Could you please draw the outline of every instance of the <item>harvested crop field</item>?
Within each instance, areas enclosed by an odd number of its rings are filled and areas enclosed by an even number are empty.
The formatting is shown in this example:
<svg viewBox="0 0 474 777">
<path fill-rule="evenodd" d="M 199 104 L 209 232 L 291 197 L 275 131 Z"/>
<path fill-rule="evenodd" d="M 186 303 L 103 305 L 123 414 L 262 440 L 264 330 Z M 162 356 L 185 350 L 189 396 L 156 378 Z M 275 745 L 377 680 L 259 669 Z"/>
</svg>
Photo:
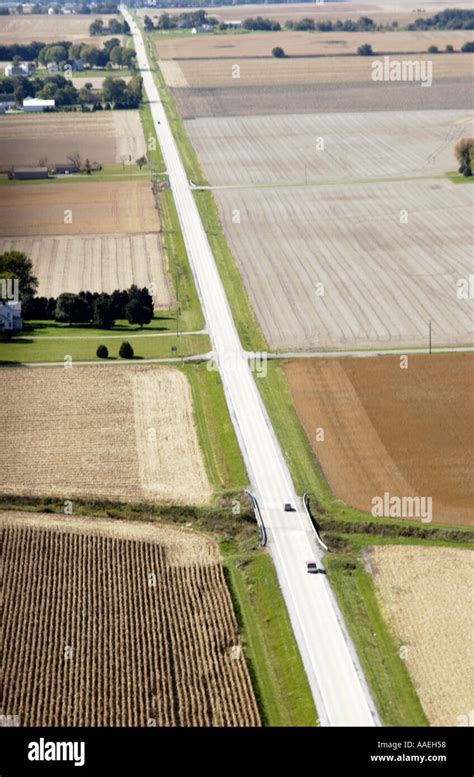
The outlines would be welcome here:
<svg viewBox="0 0 474 777">
<path fill-rule="evenodd" d="M 343 55 L 356 55 L 359 46 L 369 42 L 376 54 L 410 53 L 425 54 L 430 45 L 436 45 L 442 52 L 447 45 L 453 45 L 455 50 L 459 51 L 465 42 L 473 39 L 472 30 L 432 30 L 428 31 L 344 32 L 306 32 L 286 31 L 243 34 L 212 35 L 163 38 L 159 36 L 155 39 L 159 55 L 162 60 L 193 60 L 194 67 L 198 64 L 195 60 L 206 59 L 227 59 L 237 63 L 241 60 L 262 58 L 272 59 L 272 49 L 276 46 L 282 47 L 290 61 L 281 63 L 284 67 L 289 65 L 292 57 L 304 58 L 305 68 L 310 64 L 306 58 Z M 332 69 L 332 60 L 317 63 L 319 70 Z M 367 58 L 365 66 L 370 70 L 371 59 Z M 357 66 L 357 61 L 351 58 L 350 63 Z M 436 58 L 431 56 L 432 60 L 438 65 Z M 363 61 L 364 57 L 358 57 L 358 62 Z M 452 54 L 446 57 L 452 61 Z M 445 59 L 444 55 L 438 59 Z"/>
<path fill-rule="evenodd" d="M 296 409 L 318 461 L 333 493 L 346 503 L 367 512 L 372 511 L 372 500 L 386 492 L 396 497 L 413 496 L 432 497 L 432 522 L 474 525 L 474 479 L 471 474 L 474 449 L 474 354 L 463 353 L 408 357 L 408 369 L 401 369 L 399 356 L 387 356 L 362 359 L 313 359 L 284 362 L 284 368 Z M 324 441 L 318 441 L 315 434 L 318 428 L 324 429 Z"/>
<path fill-rule="evenodd" d="M 113 183 L 98 182 L 90 183 L 69 181 L 65 183 L 29 184 L 14 187 L 6 186 L 0 187 L 0 206 L 4 215 L 0 230 L 0 236 L 16 237 L 39 236 L 112 234 L 160 232 L 160 222 L 150 182 L 133 182 L 133 181 Z"/>
<path fill-rule="evenodd" d="M 139 366 L 82 367 L 73 365 L 69 368 L 3 369 L 2 388 L 6 400 L 2 414 L 4 441 L 1 469 L 0 492 L 6 494 L 44 496 L 54 496 L 72 500 L 76 497 L 107 499 L 124 502 L 154 501 L 184 504 L 206 504 L 211 499 L 212 490 L 207 476 L 194 419 L 191 390 L 185 375 L 177 369 Z"/>
<path fill-rule="evenodd" d="M 281 86 L 230 86 L 218 88 L 185 88 L 184 81 L 175 85 L 183 87 L 173 89 L 173 94 L 182 117 L 188 119 L 210 117 L 282 115 L 365 112 L 437 110 L 441 108 L 448 110 L 465 110 L 472 107 L 473 103 L 470 93 L 471 76 L 437 79 L 430 88 L 422 88 L 419 84 L 402 82 L 386 83 L 367 82 L 337 83 L 294 83 Z M 171 61 L 167 65 L 179 65 Z M 173 77 L 178 77 L 175 69 Z"/>
<path fill-rule="evenodd" d="M 404 25 L 409 23 L 420 16 L 434 15 L 442 8 L 454 7 L 459 8 L 472 8 L 470 3 L 451 0 L 438 1 L 423 3 L 424 14 L 416 13 L 416 9 L 420 7 L 418 0 L 402 0 L 387 3 L 383 0 L 365 3 L 347 2 L 325 3 L 291 3 L 248 5 L 211 6 L 206 8 L 209 15 L 214 16 L 220 21 L 244 20 L 249 17 L 263 16 L 279 22 L 283 25 L 289 19 L 296 21 L 307 18 L 317 20 L 357 19 L 363 16 L 369 16 L 378 24 L 389 24 L 395 20 Z M 138 11 L 138 15 L 156 15 L 148 8 L 144 11 Z M 172 15 L 181 13 L 181 8 L 175 9 L 171 8 L 166 10 Z"/>
<path fill-rule="evenodd" d="M 57 296 L 64 292 L 78 293 L 83 290 L 111 293 L 115 290 L 129 288 L 133 283 L 140 288 L 154 288 L 155 309 L 169 309 L 174 303 L 175 298 L 169 274 L 165 265 L 161 234 L 135 234 L 130 235 L 99 235 L 67 237 L 63 236 L 30 238 L 0 238 L 0 252 L 15 250 L 23 252 L 32 260 L 34 272 L 39 282 L 37 294 L 48 298 Z"/>
<path fill-rule="evenodd" d="M 25 15 L 18 15 L 2 16 L 0 31 L 0 45 L 25 44 L 34 41 L 40 41 L 47 44 L 59 41 L 84 42 L 101 48 L 105 41 L 113 37 L 118 37 L 122 42 L 124 36 L 90 36 L 89 27 L 94 18 L 90 15 Z"/>
<path fill-rule="evenodd" d="M 433 345 L 469 344 L 472 340 L 473 322 L 473 300 L 458 298 L 458 281 L 469 277 L 472 271 L 471 244 L 473 187 L 459 186 L 442 179 L 433 182 L 420 180 L 270 189 L 215 189 L 215 194 L 227 240 L 240 268 L 253 306 L 270 346 L 279 351 L 316 349 L 427 346 L 428 322 L 432 319 Z M 235 211 L 240 213 L 240 223 L 236 223 Z M 408 223 L 400 216 L 407 211 Z"/>
<path fill-rule="evenodd" d="M 369 86 L 373 85 L 374 94 L 397 86 L 398 82 L 377 82 L 372 79 L 372 65 L 375 60 L 369 57 L 333 57 L 325 59 L 318 58 L 280 59 L 271 57 L 270 59 L 241 59 L 219 60 L 219 68 L 216 68 L 216 59 L 171 61 L 182 71 L 187 86 L 199 88 L 221 88 L 232 87 L 238 89 L 250 86 L 261 87 L 303 85 L 312 85 L 315 89 L 322 85 L 332 84 L 338 88 L 342 84 L 360 84 Z M 446 54 L 436 59 L 427 55 L 416 56 L 418 62 L 433 62 L 432 75 L 435 84 L 446 79 L 453 80 L 462 79 L 466 81 L 472 77 L 473 55 Z M 427 90 L 418 83 L 410 84 L 420 93 Z M 404 56 L 398 58 L 400 62 L 412 61 L 413 57 Z M 240 68 L 238 77 L 235 76 L 235 64 Z M 169 83 L 169 87 L 181 84 Z"/>
<path fill-rule="evenodd" d="M 474 118 L 465 111 L 420 111 L 411 111 L 409 123 L 405 112 L 319 114 L 198 119 L 186 122 L 186 131 L 197 152 L 208 181 L 212 185 L 264 184 L 304 182 L 306 176 L 309 183 L 317 181 L 363 179 L 375 177 L 422 176 L 442 174 L 456 166 L 453 147 L 458 140 L 474 131 Z"/>
<path fill-rule="evenodd" d="M 53 183 L 12 187 L 0 187 L 0 203 L 4 216 L 0 229 L 0 252 L 16 250 L 25 252 L 32 260 L 35 274 L 39 282 L 38 295 L 55 298 L 61 293 L 85 290 L 110 293 L 115 290 L 127 288 L 133 283 L 142 288 L 154 284 L 155 308 L 168 310 L 174 303 L 175 297 L 163 245 L 160 220 L 150 182 L 130 182 L 124 183 Z"/>
<path fill-rule="evenodd" d="M 92 113 L 15 114 L 2 116 L 0 123 L 0 170 L 8 170 L 16 166 L 38 165 L 40 160 L 47 160 L 48 165 L 67 162 L 69 156 L 79 153 L 83 161 L 87 158 L 102 165 L 117 164 L 129 160 L 129 155 L 134 160 L 146 153 L 146 144 L 138 111 L 109 111 Z"/>
<path fill-rule="evenodd" d="M 217 547 L 207 538 L 177 528 L 121 522 L 118 532 L 114 521 L 53 518 L 49 515 L 26 516 L 21 513 L 3 513 L 4 614 L 6 627 L 4 638 L 4 688 L 2 713 L 14 710 L 23 726 L 258 726 L 260 719 Z"/>
<path fill-rule="evenodd" d="M 439 548 L 404 545 L 373 546 L 367 554 L 367 567 L 372 571 L 382 610 L 404 649 L 407 667 L 429 722 L 433 726 L 467 726 L 471 714 L 474 689 L 472 674 L 472 656 L 474 647 L 472 623 L 473 599 L 473 552 L 468 550 L 444 547 Z"/>
</svg>

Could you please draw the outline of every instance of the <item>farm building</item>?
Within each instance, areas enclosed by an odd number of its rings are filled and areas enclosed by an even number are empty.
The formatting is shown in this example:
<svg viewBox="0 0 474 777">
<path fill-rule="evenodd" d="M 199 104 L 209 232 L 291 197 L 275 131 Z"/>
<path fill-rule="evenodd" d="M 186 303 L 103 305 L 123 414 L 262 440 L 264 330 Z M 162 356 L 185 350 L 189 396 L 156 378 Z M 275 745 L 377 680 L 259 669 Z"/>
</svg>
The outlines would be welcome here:
<svg viewBox="0 0 474 777">
<path fill-rule="evenodd" d="M 4 69 L 4 73 L 6 77 L 18 76 L 25 77 L 36 73 L 36 67 L 32 63 L 28 62 L 23 62 L 18 65 L 14 65 L 13 63 L 8 64 Z"/>
<path fill-rule="evenodd" d="M 50 99 L 48 100 L 36 98 L 25 98 L 23 101 L 23 108 L 24 112 L 42 112 L 45 110 L 50 110 L 55 108 L 55 99 Z"/>
<path fill-rule="evenodd" d="M 48 177 L 48 168 L 41 166 L 34 167 L 20 167 L 14 168 L 13 173 L 13 178 L 17 180 L 44 179 Z"/>
<path fill-rule="evenodd" d="M 0 303 L 0 331 L 5 332 L 10 334 L 22 331 L 23 324 L 21 312 L 21 301 L 13 302 L 10 301 L 5 303 Z"/>
<path fill-rule="evenodd" d="M 78 172 L 78 166 L 72 163 L 63 163 L 55 165 L 53 172 L 54 174 L 65 175 L 73 174 Z"/>
<path fill-rule="evenodd" d="M 7 110 L 12 108 L 16 105 L 15 100 L 7 99 L 0 97 L 0 114 L 4 114 Z"/>
</svg>

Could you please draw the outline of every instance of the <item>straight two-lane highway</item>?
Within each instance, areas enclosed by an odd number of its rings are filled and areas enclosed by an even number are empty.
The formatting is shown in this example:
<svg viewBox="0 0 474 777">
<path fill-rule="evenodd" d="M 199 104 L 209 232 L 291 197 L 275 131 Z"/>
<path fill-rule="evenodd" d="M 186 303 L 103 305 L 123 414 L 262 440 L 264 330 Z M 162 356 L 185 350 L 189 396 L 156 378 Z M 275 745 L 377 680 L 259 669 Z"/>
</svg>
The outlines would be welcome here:
<svg viewBox="0 0 474 777">
<path fill-rule="evenodd" d="M 140 31 L 126 8 L 121 9 L 131 28 L 145 90 L 148 97 L 157 134 L 167 169 L 191 266 L 199 292 L 231 414 L 269 538 L 269 545 L 322 724 L 344 726 L 372 726 L 378 724 L 378 717 L 330 587 L 324 574 L 311 575 L 306 572 L 305 561 L 315 557 L 317 551 L 308 521 L 298 498 L 241 344 L 208 240 L 149 65 L 144 41 Z M 288 501 L 296 507 L 295 512 L 285 513 L 283 507 Z"/>
</svg>

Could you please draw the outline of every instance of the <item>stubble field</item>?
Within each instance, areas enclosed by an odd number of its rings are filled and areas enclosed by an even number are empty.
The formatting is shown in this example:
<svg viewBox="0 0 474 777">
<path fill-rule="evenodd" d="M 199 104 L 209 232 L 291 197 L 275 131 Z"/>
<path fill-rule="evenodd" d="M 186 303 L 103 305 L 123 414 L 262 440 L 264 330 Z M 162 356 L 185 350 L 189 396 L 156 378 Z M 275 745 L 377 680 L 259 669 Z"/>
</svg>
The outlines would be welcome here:
<svg viewBox="0 0 474 777">
<path fill-rule="evenodd" d="M 90 15 L 32 15 L 24 14 L 6 16 L 2 17 L 0 28 L 0 45 L 25 44 L 34 41 L 41 41 L 47 44 L 59 41 L 83 42 L 100 47 L 112 36 L 90 36 L 89 27 L 95 17 Z M 113 36 L 117 37 L 122 41 L 124 36 Z"/>
<path fill-rule="evenodd" d="M 14 187 L 0 187 L 0 202 L 5 218 L 0 229 L 0 251 L 16 250 L 25 252 L 33 262 L 34 271 L 39 282 L 38 291 L 39 296 L 54 297 L 63 292 L 75 293 L 85 290 L 110 293 L 116 289 L 128 288 L 133 283 L 142 288 L 154 284 L 155 308 L 168 310 L 174 302 L 174 293 L 163 248 L 160 220 L 149 182 L 107 183 L 70 183 L 66 184 L 29 185 Z"/>
<path fill-rule="evenodd" d="M 3 513 L 2 518 L 4 546 L 4 609 L 6 628 L 4 639 L 5 672 L 2 713 L 14 710 L 23 726 L 257 726 L 261 722 L 241 645 L 237 624 L 216 546 L 208 539 L 176 528 L 121 523 L 119 531 L 112 521 L 57 519 L 45 514 L 30 518 L 20 513 Z"/>
<path fill-rule="evenodd" d="M 73 365 L 69 368 L 3 369 L 2 387 L 9 400 L 2 412 L 3 439 L 0 487 L 0 493 L 18 495 L 95 498 L 126 502 L 143 501 L 188 504 L 206 504 L 211 500 L 212 492 L 198 440 L 190 387 L 184 374 L 175 369 L 146 367 L 82 367 Z"/>
<path fill-rule="evenodd" d="M 272 58 L 272 49 L 276 46 L 281 46 L 288 57 L 304 57 L 306 67 L 308 63 L 306 58 L 321 57 L 328 55 L 355 55 L 359 46 L 369 42 L 375 54 L 410 53 L 425 53 L 430 45 L 436 45 L 442 52 L 447 45 L 453 45 L 458 52 L 462 45 L 473 37 L 471 30 L 434 30 L 432 31 L 417 31 L 349 32 L 306 32 L 284 31 L 221 36 L 217 35 L 165 38 L 157 36 L 159 55 L 162 60 L 193 60 L 194 67 L 199 59 L 228 59 L 236 62 L 247 59 Z M 331 63 L 326 61 L 318 63 L 318 68 L 323 71 L 331 67 Z M 453 62 L 455 57 L 447 56 Z M 370 68 L 370 57 L 367 61 Z"/>
<path fill-rule="evenodd" d="M 466 726 L 472 712 L 472 700 L 474 693 L 471 668 L 473 648 L 472 612 L 473 604 L 472 573 L 473 551 L 444 547 L 432 548 L 404 545 L 373 546 L 368 554 L 367 565 L 373 574 L 382 610 L 404 649 L 407 667 L 430 724 L 434 726 Z"/>
<path fill-rule="evenodd" d="M 414 181 L 259 189 L 219 189 L 214 191 L 227 240 L 241 270 L 248 293 L 268 342 L 272 348 L 281 351 L 317 349 L 428 346 L 428 321 L 432 320 L 433 341 L 435 345 L 469 344 L 472 340 L 473 300 L 458 298 L 457 285 L 460 279 L 467 279 L 472 269 L 471 253 L 467 246 L 471 233 L 472 187 L 454 186 L 449 181 Z M 407 224 L 400 216 L 407 212 Z"/>
<path fill-rule="evenodd" d="M 331 180 L 348 180 L 374 178 L 427 176 L 441 174 L 455 166 L 454 145 L 460 138 L 474 131 L 474 118 L 466 111 L 420 111 L 411 112 L 408 127 L 406 112 L 318 114 L 220 118 L 204 118 L 186 122 L 186 130 L 204 168 L 207 179 L 211 185 L 229 185 L 303 183 L 306 178 L 309 183 Z"/>
<path fill-rule="evenodd" d="M 64 113 L 9 115 L 2 116 L 0 123 L 0 171 L 9 170 L 13 167 L 21 166 L 38 165 L 41 159 L 46 164 L 67 163 L 69 156 L 79 153 L 83 161 L 87 158 L 102 165 L 118 164 L 123 161 L 128 164 L 130 155 L 133 161 L 146 153 L 146 145 L 138 111 L 108 111 L 96 113 Z"/>
<path fill-rule="evenodd" d="M 401 369 L 400 358 L 387 356 L 367 359 L 308 359 L 284 363 L 284 368 L 296 409 L 318 461 L 333 493 L 345 503 L 371 513 L 373 499 L 387 492 L 392 496 L 432 496 L 433 522 L 474 525 L 474 495 L 471 465 L 474 452 L 474 356 L 470 354 L 445 354 L 435 356 L 409 356 L 407 369 Z M 324 429 L 324 440 L 318 439 L 317 429 Z"/>
<path fill-rule="evenodd" d="M 164 262 L 162 239 L 160 234 L 135 234 L 129 235 L 62 236 L 29 238 L 0 238 L 0 251 L 22 251 L 32 260 L 35 274 L 39 281 L 37 296 L 57 298 L 62 292 L 78 293 L 84 290 L 110 293 L 118 289 L 126 289 L 134 284 L 141 288 L 153 288 L 154 306 L 157 310 L 168 310 L 174 303 L 175 298 L 170 277 Z"/>
</svg>

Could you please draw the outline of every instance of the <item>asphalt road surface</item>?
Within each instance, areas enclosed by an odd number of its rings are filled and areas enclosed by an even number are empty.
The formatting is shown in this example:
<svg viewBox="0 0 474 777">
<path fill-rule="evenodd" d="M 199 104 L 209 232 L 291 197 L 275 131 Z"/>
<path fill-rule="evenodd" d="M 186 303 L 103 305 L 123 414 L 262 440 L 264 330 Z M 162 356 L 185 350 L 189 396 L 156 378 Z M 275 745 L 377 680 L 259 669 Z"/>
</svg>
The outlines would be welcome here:
<svg viewBox="0 0 474 777">
<path fill-rule="evenodd" d="M 144 85 L 150 104 L 158 138 L 166 164 L 188 254 L 200 296 L 232 417 L 254 490 L 268 534 L 268 545 L 274 559 L 281 586 L 304 663 L 322 725 L 345 726 L 373 726 L 379 722 L 354 650 L 325 574 L 307 574 L 305 562 L 318 556 L 314 536 L 294 487 L 264 407 L 255 381 L 265 377 L 253 376 L 239 339 L 228 303 L 188 180 L 151 72 L 142 35 L 127 9 L 121 9 L 131 28 Z M 289 502 L 296 507 L 295 512 L 284 512 L 284 504 Z"/>
</svg>

